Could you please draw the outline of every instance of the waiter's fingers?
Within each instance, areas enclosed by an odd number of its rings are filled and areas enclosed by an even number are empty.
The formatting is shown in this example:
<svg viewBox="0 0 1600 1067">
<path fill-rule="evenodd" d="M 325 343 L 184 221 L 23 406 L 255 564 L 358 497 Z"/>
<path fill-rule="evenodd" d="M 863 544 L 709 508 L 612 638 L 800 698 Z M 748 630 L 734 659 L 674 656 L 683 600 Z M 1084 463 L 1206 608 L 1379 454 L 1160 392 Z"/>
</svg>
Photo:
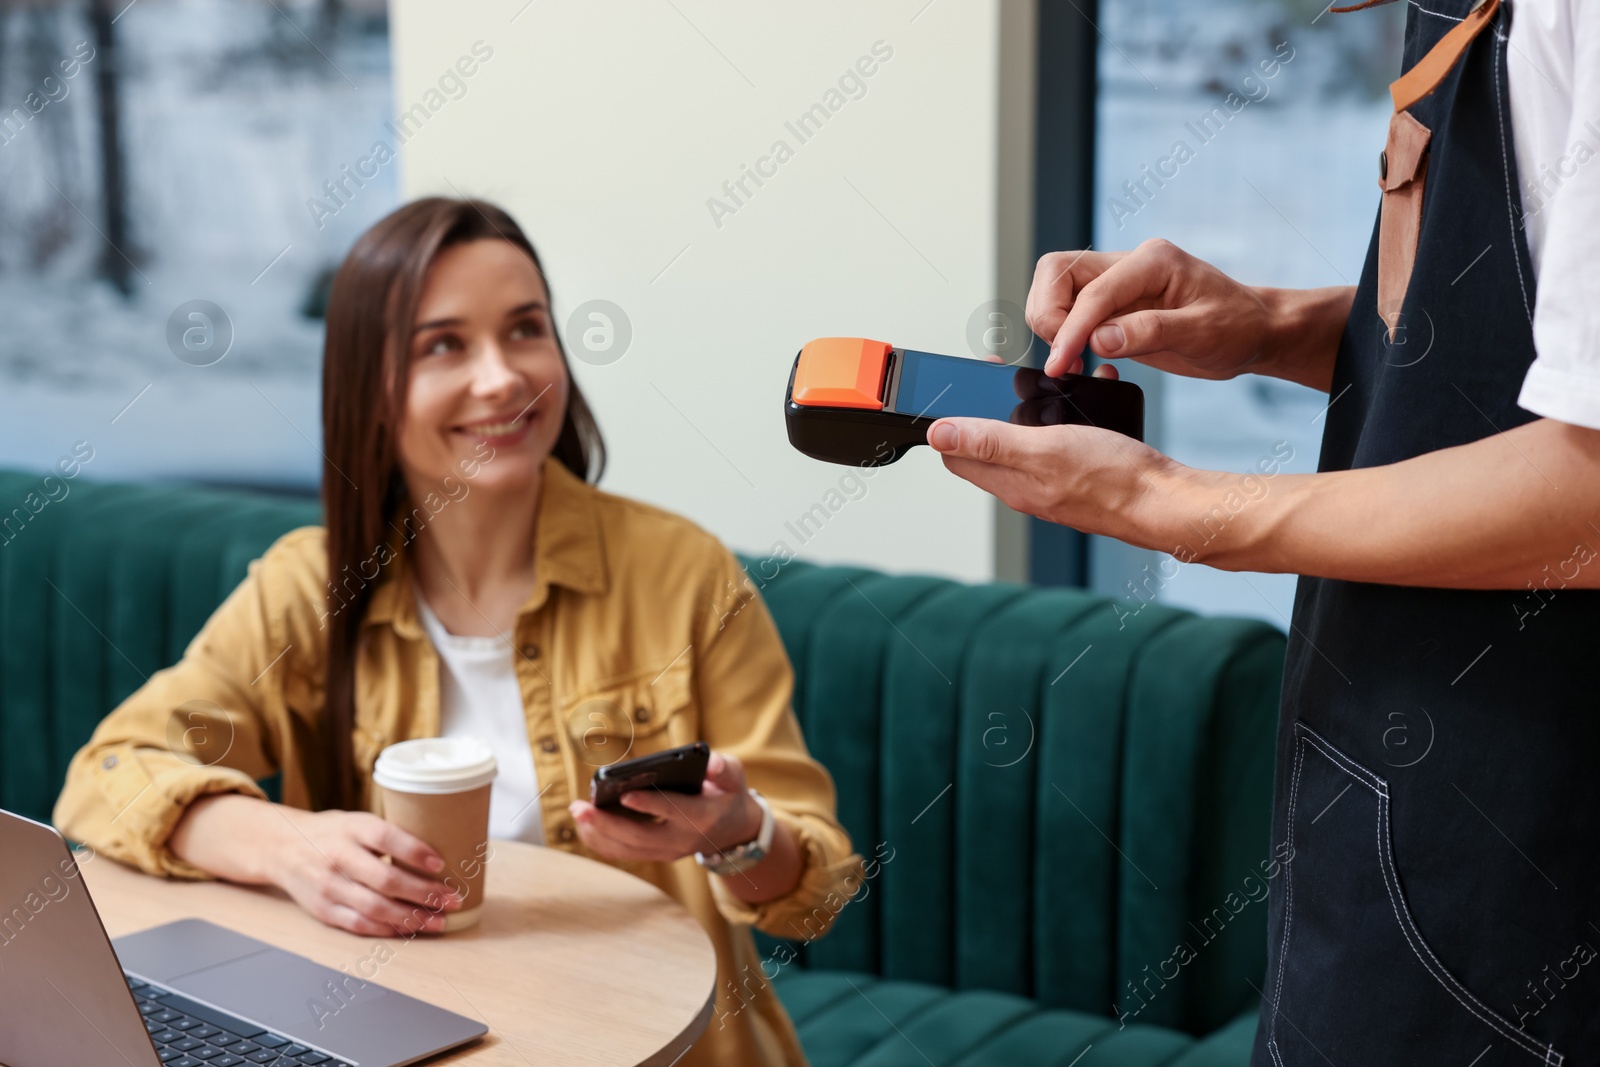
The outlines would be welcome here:
<svg viewBox="0 0 1600 1067">
<path fill-rule="evenodd" d="M 1085 285 L 1076 297 L 1052 340 L 1051 352 L 1044 369 L 1053 376 L 1066 372 L 1068 365 L 1088 343 L 1093 331 L 1108 320 L 1146 300 L 1160 295 L 1167 287 L 1180 252 L 1167 241 L 1147 241 Z"/>
<path fill-rule="evenodd" d="M 1025 320 L 1037 336 L 1047 339 L 1054 337 L 1072 306 L 1076 295 L 1082 288 L 1125 256 L 1125 252 L 1097 252 L 1084 250 L 1055 252 L 1041 257 L 1037 264 L 1025 306 Z"/>
<path fill-rule="evenodd" d="M 1011 468 L 1024 467 L 1041 443 L 1024 428 L 988 419 L 955 417 L 937 420 L 929 429 L 927 440 L 934 449 L 948 457 Z"/>
<path fill-rule="evenodd" d="M 1204 317 L 1199 311 L 1186 308 L 1174 310 L 1146 309 L 1111 318 L 1094 328 L 1089 337 L 1089 348 L 1103 359 L 1133 358 L 1172 350 L 1186 337 L 1192 339 L 1198 337 L 1206 325 Z"/>
</svg>

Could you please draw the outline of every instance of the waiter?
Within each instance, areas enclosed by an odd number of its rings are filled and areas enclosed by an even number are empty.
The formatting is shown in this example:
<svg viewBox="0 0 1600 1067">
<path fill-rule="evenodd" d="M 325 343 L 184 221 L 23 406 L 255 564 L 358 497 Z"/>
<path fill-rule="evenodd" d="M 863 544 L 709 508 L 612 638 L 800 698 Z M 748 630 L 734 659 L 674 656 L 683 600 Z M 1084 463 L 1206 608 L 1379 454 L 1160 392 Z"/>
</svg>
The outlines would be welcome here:
<svg viewBox="0 0 1600 1067">
<path fill-rule="evenodd" d="M 1600 1063 L 1600 682 L 1600 397 L 1600 158 L 1600 6 L 1588 0 L 1429 0 L 1408 6 L 1404 74 L 1391 88 L 1395 109 L 1378 167 L 1380 217 L 1358 287 L 1300 291 L 1246 287 L 1163 241 L 1126 253 L 1054 253 L 1041 259 L 1028 300 L 1028 323 L 1052 343 L 1047 372 L 1078 370 L 1081 350 L 1211 380 L 1256 372 L 1330 393 L 1319 474 L 1277 476 L 1221 526 L 1201 522 L 1240 484 L 1239 476 L 1192 469 L 1107 430 L 944 418 L 928 434 L 949 469 L 1025 513 L 1223 569 L 1298 573 L 1278 736 L 1273 841 L 1293 849 L 1269 899 L 1269 956 L 1254 1067 Z M 1415 743 L 1397 760 L 1391 731 L 1400 725 Z"/>
</svg>

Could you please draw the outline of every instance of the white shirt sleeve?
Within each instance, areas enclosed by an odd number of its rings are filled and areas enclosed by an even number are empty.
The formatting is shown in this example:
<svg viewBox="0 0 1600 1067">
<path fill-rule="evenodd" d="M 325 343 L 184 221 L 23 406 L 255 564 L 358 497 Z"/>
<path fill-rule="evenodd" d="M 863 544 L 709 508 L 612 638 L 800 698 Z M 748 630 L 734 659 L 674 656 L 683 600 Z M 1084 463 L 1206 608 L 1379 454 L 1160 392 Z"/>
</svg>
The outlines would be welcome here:
<svg viewBox="0 0 1600 1067">
<path fill-rule="evenodd" d="M 1591 0 L 1513 0 L 1511 32 L 1507 43 L 1508 89 L 1527 238 L 1537 284 L 1533 329 L 1536 354 L 1519 394 L 1520 407 L 1542 416 L 1600 430 L 1600 251 L 1595 242 L 1600 233 L 1600 5 Z"/>
</svg>

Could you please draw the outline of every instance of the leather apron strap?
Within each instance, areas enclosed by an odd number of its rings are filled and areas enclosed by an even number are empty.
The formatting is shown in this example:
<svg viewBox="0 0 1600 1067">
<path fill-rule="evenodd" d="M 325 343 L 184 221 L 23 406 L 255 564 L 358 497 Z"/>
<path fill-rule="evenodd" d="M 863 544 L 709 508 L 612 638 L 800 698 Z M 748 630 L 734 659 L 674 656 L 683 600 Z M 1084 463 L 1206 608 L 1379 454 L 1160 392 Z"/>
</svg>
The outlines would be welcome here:
<svg viewBox="0 0 1600 1067">
<path fill-rule="evenodd" d="M 1390 85 L 1390 90 L 1396 112 L 1404 111 L 1432 92 L 1455 65 L 1476 36 L 1488 25 L 1498 10 L 1501 0 L 1481 0 L 1468 15 L 1442 38 L 1416 64 Z"/>
</svg>

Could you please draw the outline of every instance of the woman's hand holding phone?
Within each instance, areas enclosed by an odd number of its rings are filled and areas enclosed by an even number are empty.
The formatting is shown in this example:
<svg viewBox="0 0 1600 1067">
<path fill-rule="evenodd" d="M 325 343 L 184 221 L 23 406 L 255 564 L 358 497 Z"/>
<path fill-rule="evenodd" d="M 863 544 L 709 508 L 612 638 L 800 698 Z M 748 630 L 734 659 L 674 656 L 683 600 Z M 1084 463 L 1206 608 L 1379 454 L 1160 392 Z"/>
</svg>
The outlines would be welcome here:
<svg viewBox="0 0 1600 1067">
<path fill-rule="evenodd" d="M 645 861 L 670 862 L 697 852 L 715 852 L 754 839 L 761 828 L 762 812 L 748 792 L 744 769 L 738 757 L 714 751 L 709 757 L 705 779 L 699 796 L 673 793 L 647 788 L 626 793 L 620 802 L 631 810 L 657 816 L 656 822 L 641 822 L 598 808 L 587 800 L 575 800 L 569 805 L 582 843 L 600 857 L 614 861 Z"/>
</svg>

